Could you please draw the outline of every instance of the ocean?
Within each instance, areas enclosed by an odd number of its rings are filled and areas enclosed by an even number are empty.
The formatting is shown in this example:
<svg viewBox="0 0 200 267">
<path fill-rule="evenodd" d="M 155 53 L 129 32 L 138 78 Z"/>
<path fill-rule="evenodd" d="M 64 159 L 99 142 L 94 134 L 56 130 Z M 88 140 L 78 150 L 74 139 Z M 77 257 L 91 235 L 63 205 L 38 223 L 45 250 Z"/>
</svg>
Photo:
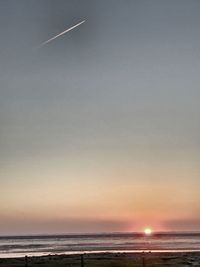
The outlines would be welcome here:
<svg viewBox="0 0 200 267">
<path fill-rule="evenodd" d="M 61 254 L 89 253 L 96 252 L 139 252 L 146 251 L 159 252 L 166 251 L 170 252 L 183 251 L 200 251 L 200 233 L 155 233 L 149 236 L 139 233 L 113 233 L 109 234 L 85 234 L 55 235 L 21 236 L 4 236 L 0 237 L 0 258 L 11 257 L 34 256 L 38 255 Z"/>
</svg>

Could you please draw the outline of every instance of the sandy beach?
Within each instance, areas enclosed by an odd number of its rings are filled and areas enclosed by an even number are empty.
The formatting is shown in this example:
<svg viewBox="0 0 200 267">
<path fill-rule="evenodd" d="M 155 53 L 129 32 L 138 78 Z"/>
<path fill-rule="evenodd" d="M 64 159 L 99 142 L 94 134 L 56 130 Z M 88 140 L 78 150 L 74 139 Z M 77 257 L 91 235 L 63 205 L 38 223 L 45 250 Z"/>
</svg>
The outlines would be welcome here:
<svg viewBox="0 0 200 267">
<path fill-rule="evenodd" d="M 28 257 L 27 262 L 26 262 L 25 258 L 8 258 L 0 259 L 0 267 L 4 267 L 39 266 L 47 266 L 51 267 L 58 266 L 83 266 L 87 267 L 98 266 L 108 266 L 112 267 L 117 266 L 137 267 L 142 266 L 146 267 L 161 266 L 183 267 L 190 266 L 200 266 L 200 252 L 180 252 L 168 253 L 165 252 L 161 253 L 105 253 L 83 254 L 84 261 L 81 260 L 81 255 L 53 255 L 33 257 Z"/>
</svg>

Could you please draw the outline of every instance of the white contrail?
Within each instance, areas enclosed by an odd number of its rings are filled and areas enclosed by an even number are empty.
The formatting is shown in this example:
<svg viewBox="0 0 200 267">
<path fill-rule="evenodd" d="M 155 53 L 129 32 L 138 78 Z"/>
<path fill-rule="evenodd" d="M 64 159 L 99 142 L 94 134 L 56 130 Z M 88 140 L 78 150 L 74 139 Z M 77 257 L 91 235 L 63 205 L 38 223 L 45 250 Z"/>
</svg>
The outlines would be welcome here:
<svg viewBox="0 0 200 267">
<path fill-rule="evenodd" d="M 71 27 L 57 35 L 49 39 L 41 44 L 40 47 L 45 45 L 57 38 L 62 35 L 68 32 L 84 23 L 86 20 L 84 20 L 75 25 Z"/>
</svg>

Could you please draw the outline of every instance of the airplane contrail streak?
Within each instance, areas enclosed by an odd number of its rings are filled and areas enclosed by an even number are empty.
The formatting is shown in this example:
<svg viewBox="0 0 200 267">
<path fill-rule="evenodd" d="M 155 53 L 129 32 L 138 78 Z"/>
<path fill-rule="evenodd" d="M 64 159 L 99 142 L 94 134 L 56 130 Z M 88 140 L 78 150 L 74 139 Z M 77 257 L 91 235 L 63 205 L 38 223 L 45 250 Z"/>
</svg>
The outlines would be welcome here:
<svg viewBox="0 0 200 267">
<path fill-rule="evenodd" d="M 86 20 L 84 20 L 75 25 L 62 32 L 55 36 L 42 43 L 41 43 L 40 47 L 41 47 L 49 43 L 59 37 L 70 31 L 84 23 Z"/>
</svg>

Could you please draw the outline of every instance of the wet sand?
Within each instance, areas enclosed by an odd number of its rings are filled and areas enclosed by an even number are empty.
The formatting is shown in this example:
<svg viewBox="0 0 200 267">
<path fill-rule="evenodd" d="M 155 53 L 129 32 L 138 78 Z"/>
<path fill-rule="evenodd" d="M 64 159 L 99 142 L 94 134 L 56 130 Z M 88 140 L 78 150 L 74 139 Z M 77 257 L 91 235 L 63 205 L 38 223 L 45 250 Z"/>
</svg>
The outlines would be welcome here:
<svg viewBox="0 0 200 267">
<path fill-rule="evenodd" d="M 81 255 L 53 255 L 33 257 L 28 257 L 26 264 L 25 258 L 0 258 L 0 267 L 20 267 L 24 266 L 31 267 L 35 266 L 52 267 L 61 266 L 76 267 L 80 266 L 81 267 L 117 267 L 137 267 L 142 266 L 146 267 L 161 266 L 183 267 L 190 266 L 200 266 L 200 252 L 174 252 L 168 253 L 165 252 L 161 253 L 104 253 L 84 254 L 82 262 L 81 259 Z"/>
</svg>

